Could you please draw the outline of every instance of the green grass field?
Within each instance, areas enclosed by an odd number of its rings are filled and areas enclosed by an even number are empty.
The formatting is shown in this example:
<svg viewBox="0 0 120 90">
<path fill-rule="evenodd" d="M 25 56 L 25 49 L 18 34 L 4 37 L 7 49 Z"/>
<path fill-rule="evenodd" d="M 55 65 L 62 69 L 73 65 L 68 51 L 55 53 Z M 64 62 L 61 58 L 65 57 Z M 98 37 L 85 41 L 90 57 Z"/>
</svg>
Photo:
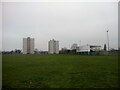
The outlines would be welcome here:
<svg viewBox="0 0 120 90">
<path fill-rule="evenodd" d="M 72 55 L 3 55 L 3 60 L 2 64 L 3 68 L 2 67 L 3 73 L 3 83 L 3 88 L 117 88 L 118 86 L 118 56 L 90 56 Z"/>
</svg>

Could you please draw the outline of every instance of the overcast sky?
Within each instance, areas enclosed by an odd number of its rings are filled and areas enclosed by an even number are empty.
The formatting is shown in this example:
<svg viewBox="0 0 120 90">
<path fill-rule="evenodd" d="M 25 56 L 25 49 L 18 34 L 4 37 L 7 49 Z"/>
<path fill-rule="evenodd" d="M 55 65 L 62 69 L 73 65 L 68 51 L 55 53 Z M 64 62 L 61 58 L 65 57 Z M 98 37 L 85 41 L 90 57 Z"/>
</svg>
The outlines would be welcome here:
<svg viewBox="0 0 120 90">
<path fill-rule="evenodd" d="M 29 36 L 33 38 L 35 38 L 35 48 L 37 48 L 40 50 L 48 50 L 48 42 L 50 39 L 54 39 L 59 41 L 60 50 L 63 46 L 64 47 L 70 48 L 73 43 L 77 43 L 79 45 L 81 40 L 81 45 L 90 44 L 95 45 L 99 45 L 103 46 L 107 41 L 107 34 L 106 32 L 109 28 L 109 38 L 110 48 L 117 48 L 118 46 L 118 7 L 117 2 L 97 2 L 99 3 L 91 2 L 41 2 L 37 2 L 39 3 L 31 2 L 12 2 L 6 2 L 4 3 L 3 4 L 2 10 L 3 20 L 3 50 L 22 49 L 22 39 Z"/>
</svg>

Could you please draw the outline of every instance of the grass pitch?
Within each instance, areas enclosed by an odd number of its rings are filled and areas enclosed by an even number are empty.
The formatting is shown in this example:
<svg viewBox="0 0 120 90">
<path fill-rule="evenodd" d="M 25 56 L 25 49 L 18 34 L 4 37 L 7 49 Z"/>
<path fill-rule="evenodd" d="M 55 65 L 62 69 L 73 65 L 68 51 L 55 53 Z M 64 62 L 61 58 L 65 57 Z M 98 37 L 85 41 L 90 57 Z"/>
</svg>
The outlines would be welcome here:
<svg viewBox="0 0 120 90">
<path fill-rule="evenodd" d="M 91 56 L 71 55 L 3 55 L 3 60 L 2 64 L 3 68 L 2 67 L 3 73 L 2 72 L 3 77 L 3 88 L 117 88 L 118 86 L 118 56 Z"/>
</svg>

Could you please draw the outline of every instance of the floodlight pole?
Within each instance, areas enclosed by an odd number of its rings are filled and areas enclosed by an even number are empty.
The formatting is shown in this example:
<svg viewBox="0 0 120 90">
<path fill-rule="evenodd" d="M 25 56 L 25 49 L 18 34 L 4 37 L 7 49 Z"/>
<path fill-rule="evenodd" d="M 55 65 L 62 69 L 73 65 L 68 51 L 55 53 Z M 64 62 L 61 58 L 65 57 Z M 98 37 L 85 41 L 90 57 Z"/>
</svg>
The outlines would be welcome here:
<svg viewBox="0 0 120 90">
<path fill-rule="evenodd" d="M 108 52 L 109 50 L 109 38 L 108 34 L 109 30 L 107 30 L 107 38 L 108 48 Z"/>
</svg>

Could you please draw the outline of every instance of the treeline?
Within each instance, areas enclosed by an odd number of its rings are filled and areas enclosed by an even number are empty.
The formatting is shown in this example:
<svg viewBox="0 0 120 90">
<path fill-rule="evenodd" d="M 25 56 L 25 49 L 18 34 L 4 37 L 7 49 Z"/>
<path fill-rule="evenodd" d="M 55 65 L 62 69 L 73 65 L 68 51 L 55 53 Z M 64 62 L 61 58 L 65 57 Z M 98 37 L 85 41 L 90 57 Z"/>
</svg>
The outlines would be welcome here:
<svg viewBox="0 0 120 90">
<path fill-rule="evenodd" d="M 2 54 L 21 54 L 23 52 L 21 50 L 17 49 L 9 51 L 2 51 Z"/>
</svg>

